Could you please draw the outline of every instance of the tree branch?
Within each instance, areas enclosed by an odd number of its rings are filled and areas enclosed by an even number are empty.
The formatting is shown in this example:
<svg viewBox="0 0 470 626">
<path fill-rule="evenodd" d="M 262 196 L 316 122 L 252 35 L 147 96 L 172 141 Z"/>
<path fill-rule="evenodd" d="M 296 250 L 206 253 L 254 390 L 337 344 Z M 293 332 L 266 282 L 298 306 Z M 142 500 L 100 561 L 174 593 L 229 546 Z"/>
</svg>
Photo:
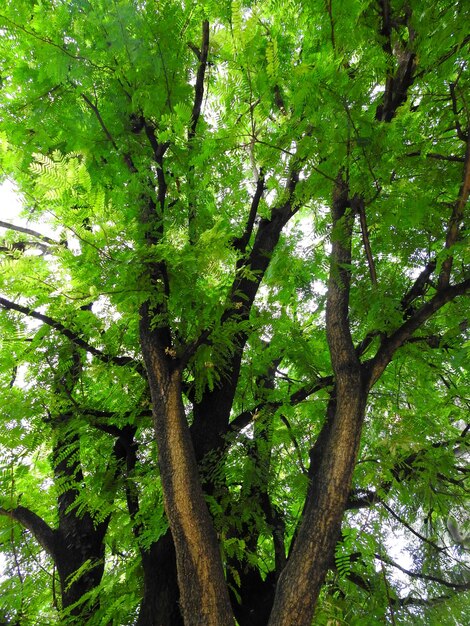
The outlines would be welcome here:
<svg viewBox="0 0 470 626">
<path fill-rule="evenodd" d="M 23 32 L 33 38 L 57 49 L 70 58 L 75 60 L 82 61 L 99 70 L 106 70 L 109 72 L 114 72 L 113 68 L 105 65 L 99 65 L 93 62 L 89 59 L 80 55 L 75 55 L 70 52 L 64 47 L 47 38 L 42 37 L 36 33 L 13 21 L 1 13 L 0 18 L 15 28 Z"/>
<path fill-rule="evenodd" d="M 379 378 L 397 350 L 412 336 L 414 332 L 426 322 L 432 315 L 446 304 L 459 296 L 467 293 L 470 289 L 470 278 L 461 283 L 446 288 L 436 293 L 434 297 L 427 302 L 410 317 L 407 321 L 388 337 L 383 340 L 375 356 L 367 363 L 368 375 L 368 384 L 370 389 L 376 383 Z"/>
<path fill-rule="evenodd" d="M 249 215 L 243 236 L 235 239 L 234 239 L 232 246 L 243 254 L 245 251 L 253 230 L 259 204 L 265 188 L 265 179 L 263 173 L 261 172 L 257 182 L 255 193 L 252 200 Z"/>
<path fill-rule="evenodd" d="M 415 78 L 416 62 L 416 55 L 413 51 L 409 49 L 409 45 L 412 41 L 412 30 L 410 24 L 409 25 L 411 13 L 407 13 L 405 17 L 410 35 L 409 43 L 405 46 L 399 46 L 395 49 L 392 45 L 392 30 L 395 26 L 392 17 L 390 4 L 389 0 L 380 0 L 382 19 L 382 27 L 380 33 L 385 39 L 382 47 L 386 55 L 395 57 L 397 68 L 394 73 L 389 72 L 386 81 L 385 90 L 382 98 L 382 102 L 377 106 L 376 113 L 376 120 L 389 122 L 394 118 L 399 107 L 406 102 L 408 95 L 408 91 L 414 82 Z"/>
<path fill-rule="evenodd" d="M 34 249 L 40 252 L 41 256 L 48 252 L 50 248 L 45 244 L 37 242 L 20 241 L 18 242 L 13 242 L 6 245 L 0 246 L 0 252 L 11 253 L 17 251 L 22 253 L 29 249 Z"/>
<path fill-rule="evenodd" d="M 80 93 L 82 98 L 95 115 L 104 133 L 117 153 L 121 153 L 113 137 L 110 132 L 106 126 L 97 106 L 91 102 L 91 100 L 84 93 Z M 136 173 L 137 170 L 132 160 L 130 154 L 122 154 L 123 158 L 128 168 L 132 173 Z"/>
<path fill-rule="evenodd" d="M 470 582 L 466 583 L 454 583 L 435 576 L 430 575 L 419 572 L 413 572 L 403 567 L 387 556 L 385 556 L 378 554 L 374 554 L 375 558 L 399 570 L 412 578 L 415 578 L 435 582 L 443 586 L 461 591 L 465 591 L 470 589 Z"/>
<path fill-rule="evenodd" d="M 430 278 L 436 267 L 436 260 L 430 260 L 416 279 L 412 286 L 403 297 L 401 301 L 401 307 L 404 313 L 408 311 L 412 302 L 424 294 Z"/>
<path fill-rule="evenodd" d="M 382 502 L 382 499 L 377 491 L 360 489 L 362 490 L 354 490 L 350 493 L 346 507 L 346 510 L 357 510 L 370 507 Z M 390 481 L 386 486 L 391 487 Z M 379 490 L 383 490 L 383 485 Z"/>
<path fill-rule="evenodd" d="M 437 153 L 426 153 L 425 156 L 430 159 L 440 160 L 452 162 L 460 162 L 465 163 L 465 158 L 460 156 L 452 155 L 444 155 Z M 422 152 L 420 150 L 415 152 L 408 153 L 404 156 L 410 157 L 414 157 L 421 156 Z"/>
<path fill-rule="evenodd" d="M 77 346 L 90 353 L 104 363 L 112 363 L 119 366 L 132 365 L 137 365 L 138 371 L 142 372 L 142 368 L 130 357 L 119 357 L 108 355 L 91 345 L 74 332 L 67 328 L 61 323 L 46 315 L 33 310 L 29 308 L 6 299 L 0 296 L 0 306 L 7 310 L 11 310 L 19 312 L 27 316 L 38 320 L 46 324 L 61 334 L 69 339 Z"/>
<path fill-rule="evenodd" d="M 368 263 L 371 280 L 373 286 L 377 286 L 377 278 L 376 271 L 371 249 L 368 230 L 365 210 L 364 201 L 362 197 L 357 198 L 356 205 L 356 209 L 359 215 L 362 237 Z"/>
<path fill-rule="evenodd" d="M 467 143 L 468 143 L 468 139 L 469 133 L 465 134 L 462 129 L 458 116 L 459 114 L 455 90 L 456 84 L 452 82 L 449 86 L 452 104 L 452 108 L 455 120 L 457 135 L 459 139 Z"/>
<path fill-rule="evenodd" d="M 195 92 L 194 102 L 192 111 L 190 128 L 188 134 L 188 139 L 189 141 L 194 138 L 198 121 L 200 114 L 204 91 L 204 81 L 207 64 L 209 45 L 209 22 L 205 19 L 202 24 L 202 39 L 201 48 L 199 56 L 199 65 L 196 77 Z"/>
<path fill-rule="evenodd" d="M 414 535 L 423 542 L 429 545 L 439 552 L 445 552 L 447 548 L 438 546 L 438 545 L 426 537 L 425 537 L 419 533 L 402 518 L 396 513 L 383 501 L 381 501 L 381 505 L 401 524 Z"/>
<path fill-rule="evenodd" d="M 19 523 L 30 531 L 34 536 L 38 542 L 49 555 L 55 560 L 56 554 L 56 531 L 51 528 L 42 518 L 28 508 L 21 506 L 10 509 L 6 509 L 0 506 L 0 515 L 6 516 Z"/>
<path fill-rule="evenodd" d="M 404 598 L 399 598 L 394 601 L 394 605 L 398 607 L 415 606 L 421 606 L 428 607 L 437 605 L 450 599 L 451 596 L 447 595 L 443 595 L 438 597 L 430 598 L 419 598 L 412 596 L 408 596 Z"/>
<path fill-rule="evenodd" d="M 290 406 L 294 406 L 300 403 L 316 392 L 333 384 L 333 376 L 326 376 L 315 381 L 315 383 L 307 385 L 299 389 L 290 396 L 289 401 Z M 257 413 L 266 407 L 266 404 L 261 403 L 250 409 L 242 412 L 229 423 L 228 431 L 238 433 L 249 424 Z M 269 406 L 270 410 L 275 410 L 281 408 L 282 403 L 278 402 L 279 403 L 270 403 Z"/>
<path fill-rule="evenodd" d="M 292 442 L 296 451 L 300 467 L 304 475 L 308 476 L 308 472 L 303 462 L 301 450 L 298 442 L 293 432 L 292 427 L 287 417 L 282 414 L 281 413 L 280 418 L 286 427 L 289 434 Z"/>
<path fill-rule="evenodd" d="M 445 249 L 448 250 L 457 242 L 461 223 L 463 219 L 464 211 L 470 192 L 470 129 L 467 136 L 467 141 L 463 179 L 459 192 L 459 196 L 454 206 L 451 218 L 450 218 L 445 245 Z M 444 261 L 442 265 L 438 283 L 438 290 L 445 289 L 449 284 L 453 261 L 453 256 L 449 255 Z"/>
<path fill-rule="evenodd" d="M 93 111 L 104 133 L 111 144 L 116 151 L 116 152 L 120 152 L 119 151 L 118 147 L 113 137 L 110 132 L 106 126 L 100 113 L 97 106 L 93 104 L 86 94 L 82 93 L 81 96 L 89 108 Z"/>
<path fill-rule="evenodd" d="M 46 244 L 51 245 L 58 246 L 63 244 L 38 232 L 28 228 L 11 224 L 0 220 L 0 227 L 3 228 L 14 231 L 29 235 L 38 239 Z"/>
</svg>

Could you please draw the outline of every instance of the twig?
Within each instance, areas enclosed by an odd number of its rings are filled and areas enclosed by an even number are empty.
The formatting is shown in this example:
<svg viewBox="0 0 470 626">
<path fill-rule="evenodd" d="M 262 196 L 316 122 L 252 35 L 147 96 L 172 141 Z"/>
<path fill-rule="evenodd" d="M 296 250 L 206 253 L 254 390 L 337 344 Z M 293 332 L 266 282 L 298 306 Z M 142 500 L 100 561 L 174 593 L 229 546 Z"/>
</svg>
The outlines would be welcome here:
<svg viewBox="0 0 470 626">
<path fill-rule="evenodd" d="M 90 100 L 86 94 L 81 93 L 82 98 L 95 115 L 104 133 L 117 153 L 121 153 L 113 137 L 110 132 L 106 126 L 97 106 Z M 133 173 L 138 172 L 134 164 L 130 155 L 126 153 L 122 155 L 125 162 L 129 170 Z"/>
<path fill-rule="evenodd" d="M 447 548 L 438 546 L 438 545 L 426 537 L 425 537 L 419 533 L 402 518 L 396 513 L 382 500 L 380 503 L 392 516 L 408 530 L 419 539 L 425 543 L 429 545 L 439 552 L 445 552 Z"/>
<path fill-rule="evenodd" d="M 13 21 L 1 13 L 0 18 L 4 20 L 15 28 L 21 31 L 39 41 L 56 48 L 69 57 L 75 60 L 83 61 L 95 68 L 112 72 L 115 70 L 109 66 L 103 65 L 99 65 L 91 61 L 87 58 L 79 55 L 74 55 L 62 46 L 47 38 L 42 37 L 36 33 L 27 29 L 23 26 Z"/>
<path fill-rule="evenodd" d="M 92 110 L 96 117 L 103 131 L 115 150 L 119 151 L 116 143 L 110 132 L 107 128 L 97 107 L 95 104 L 93 104 L 86 94 L 82 93 L 81 95 L 83 100 L 84 100 L 88 107 Z"/>
</svg>

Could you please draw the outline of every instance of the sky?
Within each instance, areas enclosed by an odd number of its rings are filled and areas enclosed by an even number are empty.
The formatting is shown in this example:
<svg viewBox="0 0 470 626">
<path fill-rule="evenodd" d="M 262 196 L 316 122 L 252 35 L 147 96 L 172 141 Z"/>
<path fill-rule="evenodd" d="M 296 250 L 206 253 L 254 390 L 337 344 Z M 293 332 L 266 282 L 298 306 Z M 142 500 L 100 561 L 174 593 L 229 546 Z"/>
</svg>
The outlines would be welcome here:
<svg viewBox="0 0 470 626">
<path fill-rule="evenodd" d="M 18 222 L 18 215 L 21 210 L 21 202 L 15 190 L 14 184 L 8 180 L 0 184 L 0 221 L 2 221 L 20 223 L 24 221 L 20 219 L 20 222 Z"/>
</svg>

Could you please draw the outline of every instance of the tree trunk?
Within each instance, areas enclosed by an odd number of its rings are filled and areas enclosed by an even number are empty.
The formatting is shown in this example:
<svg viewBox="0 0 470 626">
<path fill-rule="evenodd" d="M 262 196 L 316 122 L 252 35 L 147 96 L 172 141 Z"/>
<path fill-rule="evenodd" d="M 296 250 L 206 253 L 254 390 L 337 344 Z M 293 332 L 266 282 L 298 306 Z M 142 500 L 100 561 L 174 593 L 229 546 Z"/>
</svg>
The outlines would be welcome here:
<svg viewBox="0 0 470 626">
<path fill-rule="evenodd" d="M 268 626 L 310 626 L 319 593 L 330 565 L 347 501 L 360 442 L 361 428 L 364 415 L 366 396 L 361 379 L 360 369 L 350 373 L 347 380 L 338 385 L 335 418 L 316 475 L 318 480 L 311 485 L 302 522 L 287 564 L 280 577 L 272 612 Z"/>
<path fill-rule="evenodd" d="M 173 541 L 170 530 L 157 541 L 152 544 L 148 550 L 141 552 L 142 564 L 144 575 L 144 588 L 137 626 L 183 626 L 183 620 L 179 606 L 179 591 L 177 582 L 176 559 Z"/>
<path fill-rule="evenodd" d="M 109 517 L 97 524 L 88 512 L 78 513 L 75 502 L 79 494 L 78 485 L 84 480 L 79 460 L 79 436 L 75 434 L 67 436 L 59 430 L 56 434 L 57 440 L 54 450 L 54 471 L 58 485 L 63 485 L 64 490 L 58 497 L 59 527 L 54 533 L 54 559 L 60 579 L 62 610 L 73 616 L 72 623 L 84 624 L 98 608 L 97 600 L 80 602 L 86 594 L 99 586 L 104 570 L 104 539 L 109 521 Z M 77 576 L 76 572 L 83 568 L 81 575 Z"/>
<path fill-rule="evenodd" d="M 349 293 L 351 277 L 351 242 L 354 219 L 354 210 L 359 198 L 349 198 L 349 186 L 339 171 L 333 193 L 332 212 L 333 229 L 331 239 L 332 245 L 326 314 L 326 327 L 329 350 L 335 378 L 335 389 L 327 410 L 327 422 L 319 440 L 318 451 L 312 455 L 312 461 L 319 465 L 310 469 L 314 479 L 310 485 L 302 521 L 287 563 L 280 577 L 270 619 L 269 626 L 310 626 L 315 606 L 331 560 L 347 501 L 358 452 L 367 398 L 367 382 L 352 342 L 349 324 Z"/>
<path fill-rule="evenodd" d="M 185 626 L 232 626 L 234 622 L 223 571 L 216 534 L 202 492 L 196 460 L 182 401 L 181 386 L 181 375 L 169 350 L 162 346 L 160 332 L 153 328 L 149 305 L 142 307 L 141 328 L 141 341 L 153 404 L 154 420 L 164 504 L 175 544 L 178 582 Z"/>
</svg>

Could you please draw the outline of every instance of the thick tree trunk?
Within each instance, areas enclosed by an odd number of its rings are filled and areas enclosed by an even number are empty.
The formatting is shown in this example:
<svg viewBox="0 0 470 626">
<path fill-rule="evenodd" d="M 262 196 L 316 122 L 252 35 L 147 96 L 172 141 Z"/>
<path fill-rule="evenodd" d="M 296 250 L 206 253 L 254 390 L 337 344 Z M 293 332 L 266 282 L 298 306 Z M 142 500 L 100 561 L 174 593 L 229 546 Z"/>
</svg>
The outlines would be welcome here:
<svg viewBox="0 0 470 626">
<path fill-rule="evenodd" d="M 312 484 L 302 522 L 287 564 L 280 577 L 272 612 L 268 626 L 310 626 L 316 602 L 330 564 L 348 497 L 352 477 L 360 442 L 361 427 L 364 415 L 366 395 L 364 391 L 359 370 L 350 373 L 347 380 L 338 386 L 335 418 L 321 460 L 320 466 L 316 472 L 317 482 Z"/>
<path fill-rule="evenodd" d="M 179 591 L 177 582 L 176 559 L 173 541 L 170 530 L 157 541 L 151 545 L 149 549 L 141 554 L 144 577 L 144 589 L 137 626 L 180 626 L 184 624 L 179 605 Z"/>
<path fill-rule="evenodd" d="M 147 307 L 142 307 L 141 340 L 148 376 L 154 410 L 154 420 L 161 478 L 165 508 L 175 544 L 178 582 L 185 626 L 232 626 L 234 622 L 223 571 L 216 534 L 202 492 L 196 460 L 182 401 L 180 373 L 167 350 L 162 346 L 159 331 L 151 328 L 151 316 Z"/>
<path fill-rule="evenodd" d="M 54 559 L 60 579 L 62 610 L 69 615 L 70 623 L 84 624 L 98 608 L 98 600 L 80 602 L 89 592 L 99 586 L 104 570 L 104 539 L 109 521 L 109 517 L 97 524 L 87 511 L 80 515 L 74 505 L 78 495 L 78 486 L 83 480 L 82 470 L 78 459 L 79 435 L 66 436 L 62 438 L 59 431 L 57 435 L 58 439 L 54 449 L 54 468 L 57 484 L 67 486 L 58 498 L 59 527 L 54 533 Z M 79 576 L 75 575 L 82 567 L 84 572 Z"/>
<path fill-rule="evenodd" d="M 312 455 L 312 462 L 318 463 L 318 467 L 312 468 L 311 475 L 315 478 L 310 487 L 302 521 L 287 564 L 280 577 L 270 619 L 269 626 L 310 626 L 315 606 L 331 560 L 347 501 L 360 443 L 361 432 L 367 398 L 367 384 L 351 338 L 349 323 L 349 294 L 351 275 L 351 241 L 354 218 L 354 209 L 359 198 L 350 198 L 348 185 L 340 170 L 334 188 L 332 208 L 333 231 L 326 315 L 327 338 L 335 380 L 334 397 L 328 406 L 327 423 L 318 446 L 317 453 Z"/>
</svg>

